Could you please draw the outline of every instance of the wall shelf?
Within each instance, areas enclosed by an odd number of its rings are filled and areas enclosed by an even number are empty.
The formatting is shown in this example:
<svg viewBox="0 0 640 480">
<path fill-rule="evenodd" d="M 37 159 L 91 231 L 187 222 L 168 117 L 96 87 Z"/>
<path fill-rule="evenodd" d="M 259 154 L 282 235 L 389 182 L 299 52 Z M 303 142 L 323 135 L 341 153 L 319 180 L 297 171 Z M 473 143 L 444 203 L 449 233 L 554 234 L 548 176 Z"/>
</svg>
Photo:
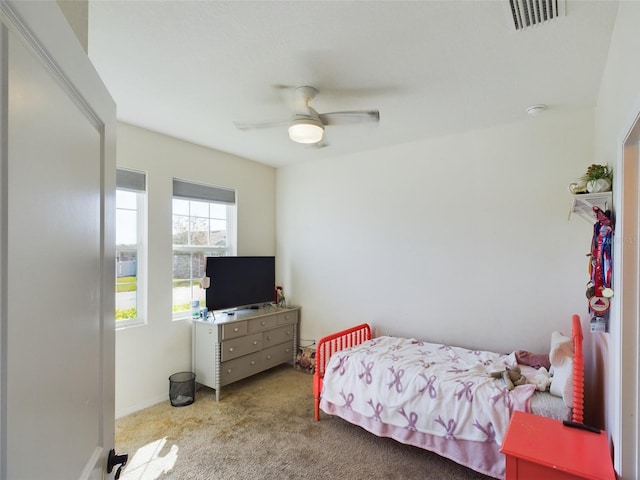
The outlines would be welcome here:
<svg viewBox="0 0 640 480">
<path fill-rule="evenodd" d="M 568 218 L 570 219 L 573 213 L 577 214 L 592 224 L 595 222 L 595 216 L 593 212 L 593 207 L 596 206 L 605 211 L 612 208 L 612 191 L 595 193 L 576 194 L 572 195 L 573 199 Z"/>
</svg>

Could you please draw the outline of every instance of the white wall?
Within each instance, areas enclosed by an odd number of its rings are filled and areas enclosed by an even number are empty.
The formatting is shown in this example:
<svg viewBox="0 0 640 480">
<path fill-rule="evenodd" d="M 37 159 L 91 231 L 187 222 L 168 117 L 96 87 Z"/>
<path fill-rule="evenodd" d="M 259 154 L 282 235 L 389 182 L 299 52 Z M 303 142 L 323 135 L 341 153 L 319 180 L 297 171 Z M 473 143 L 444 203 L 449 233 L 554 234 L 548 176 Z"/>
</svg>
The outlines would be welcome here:
<svg viewBox="0 0 640 480">
<path fill-rule="evenodd" d="M 640 36 L 637 29 L 640 24 L 640 2 L 624 2 L 620 3 L 600 92 L 596 114 L 595 141 L 595 157 L 598 163 L 607 163 L 614 166 L 614 205 L 618 211 L 621 206 L 621 176 L 616 174 L 622 172 L 622 145 L 635 119 L 640 114 L 640 65 L 637 58 L 640 47 Z M 637 411 L 640 405 L 637 390 L 624 398 L 620 397 L 623 383 L 628 386 L 625 390 L 636 390 L 638 378 L 630 378 L 637 370 L 638 358 L 631 359 L 636 368 L 628 369 L 621 360 L 621 356 L 629 354 L 621 351 L 623 330 L 637 331 L 639 318 L 620 318 L 619 307 L 622 286 L 619 281 L 622 266 L 619 257 L 614 257 L 614 289 L 617 293 L 612 304 L 611 336 L 602 336 L 598 345 L 606 352 L 609 348 L 605 382 L 608 392 L 604 398 L 606 427 L 612 437 L 615 467 L 621 478 L 637 478 L 639 468 L 637 447 L 638 441 L 638 430 Z M 631 232 L 617 231 L 614 240 L 614 252 L 621 251 L 621 241 L 638 243 L 637 231 Z M 624 290 L 627 295 L 638 294 Z M 622 445 L 623 439 L 629 444 Z"/>
<path fill-rule="evenodd" d="M 518 348 L 547 352 L 551 332 L 557 328 L 569 334 L 571 313 L 586 314 L 587 253 L 590 246 L 592 224 L 577 216 L 567 219 L 570 203 L 567 185 L 584 172 L 593 155 L 593 111 L 559 112 L 552 109 L 545 115 L 513 124 L 326 160 L 298 164 L 277 170 L 278 266 L 289 301 L 302 307 L 301 338 L 315 340 L 328 333 L 361 322 L 370 322 L 378 334 L 397 334 L 507 352 Z"/>
<path fill-rule="evenodd" d="M 191 321 L 172 321 L 172 181 L 173 177 L 237 189 L 238 255 L 275 255 L 275 172 L 273 168 L 125 124 L 118 124 L 117 166 L 147 171 L 148 225 L 148 277 L 148 323 L 143 326 L 118 330 L 116 337 L 116 418 L 168 398 L 169 377 L 172 373 L 191 370 Z"/>
</svg>

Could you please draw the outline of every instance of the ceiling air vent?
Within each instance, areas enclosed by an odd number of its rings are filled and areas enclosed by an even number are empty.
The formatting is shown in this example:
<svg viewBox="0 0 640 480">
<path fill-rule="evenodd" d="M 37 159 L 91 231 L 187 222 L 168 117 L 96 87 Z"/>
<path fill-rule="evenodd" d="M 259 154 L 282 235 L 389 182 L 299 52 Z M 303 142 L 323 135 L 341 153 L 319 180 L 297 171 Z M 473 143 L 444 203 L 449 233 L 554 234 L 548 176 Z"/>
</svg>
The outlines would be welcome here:
<svg viewBox="0 0 640 480">
<path fill-rule="evenodd" d="M 517 31 L 520 31 L 530 27 L 548 22 L 561 16 L 565 16 L 565 0 L 507 0 L 509 12 L 508 11 L 510 25 Z"/>
</svg>

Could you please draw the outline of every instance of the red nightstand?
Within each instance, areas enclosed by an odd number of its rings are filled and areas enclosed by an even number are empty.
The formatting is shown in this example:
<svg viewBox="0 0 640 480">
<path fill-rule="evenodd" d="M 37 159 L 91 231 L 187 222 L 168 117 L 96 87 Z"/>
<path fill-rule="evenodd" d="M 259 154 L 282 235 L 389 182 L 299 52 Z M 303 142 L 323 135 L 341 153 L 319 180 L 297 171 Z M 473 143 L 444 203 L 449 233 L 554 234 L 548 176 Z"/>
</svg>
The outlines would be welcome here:
<svg viewBox="0 0 640 480">
<path fill-rule="evenodd" d="M 575 479 L 612 480 L 616 479 L 611 460 L 607 436 L 604 431 L 599 434 L 565 426 L 560 421 L 517 411 L 512 415 L 501 449 L 506 456 L 506 480 L 564 480 Z"/>
</svg>

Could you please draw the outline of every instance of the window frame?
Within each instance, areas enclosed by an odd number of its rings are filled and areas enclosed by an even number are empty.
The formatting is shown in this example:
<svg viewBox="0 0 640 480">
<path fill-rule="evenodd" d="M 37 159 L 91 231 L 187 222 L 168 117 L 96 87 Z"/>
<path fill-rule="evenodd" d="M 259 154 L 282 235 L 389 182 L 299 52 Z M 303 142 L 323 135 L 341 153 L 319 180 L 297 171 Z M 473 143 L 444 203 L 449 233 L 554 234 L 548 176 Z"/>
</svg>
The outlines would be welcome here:
<svg viewBox="0 0 640 480">
<path fill-rule="evenodd" d="M 147 206 L 147 172 L 117 167 L 116 196 L 118 191 L 132 192 L 136 194 L 136 242 L 132 244 L 120 244 L 116 243 L 115 248 L 116 262 L 120 252 L 136 252 L 136 317 L 127 319 L 115 320 L 116 330 L 147 324 L 147 279 L 147 221 L 148 217 Z M 115 305 L 117 309 L 117 300 Z"/>
<path fill-rule="evenodd" d="M 210 204 L 222 205 L 226 207 L 226 221 L 227 245 L 223 247 L 208 245 L 174 244 L 172 240 L 172 320 L 192 320 L 192 313 L 190 308 L 186 310 L 174 311 L 174 292 L 176 281 L 174 273 L 176 253 L 192 255 L 196 252 L 203 252 L 204 257 L 220 255 L 235 255 L 237 243 L 237 207 L 235 190 L 174 178 L 174 187 L 172 199 L 172 233 L 176 214 L 174 204 L 174 200 L 192 201 Z M 191 297 L 190 304 L 194 299 L 193 286 L 200 282 L 201 277 L 193 277 L 193 257 L 191 257 L 189 265 L 190 271 L 190 279 L 185 279 L 191 283 Z M 189 204 L 188 225 L 192 224 L 192 218 L 197 216 L 191 214 L 191 204 Z M 188 233 L 188 241 L 191 242 L 191 235 Z"/>
</svg>

